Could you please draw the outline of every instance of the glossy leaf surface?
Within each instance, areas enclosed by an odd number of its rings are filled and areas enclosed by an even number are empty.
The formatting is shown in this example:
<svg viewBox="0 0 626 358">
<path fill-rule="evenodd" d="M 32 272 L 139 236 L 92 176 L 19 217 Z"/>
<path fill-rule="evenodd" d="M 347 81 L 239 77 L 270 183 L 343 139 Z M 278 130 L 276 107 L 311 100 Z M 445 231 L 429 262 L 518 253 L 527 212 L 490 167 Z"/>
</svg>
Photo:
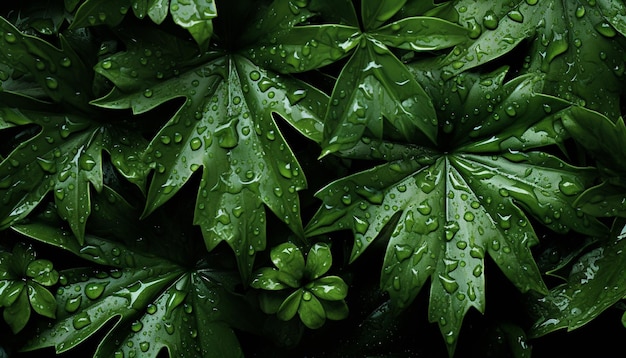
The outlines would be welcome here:
<svg viewBox="0 0 626 358">
<path fill-rule="evenodd" d="M 547 145 L 539 128 L 555 125 L 555 117 L 545 112 L 544 107 L 565 108 L 566 104 L 555 98 L 535 93 L 533 88 L 540 83 L 531 77 L 522 77 L 503 84 L 503 77 L 496 73 L 477 77 L 460 77 L 464 90 L 448 99 L 449 107 L 441 114 L 454 113 L 466 121 L 459 121 L 449 135 L 447 152 L 427 155 L 419 147 L 403 149 L 400 156 L 389 158 L 387 163 L 333 182 L 315 194 L 324 203 L 306 229 L 308 236 L 339 230 L 351 229 L 355 237 L 351 260 L 355 260 L 376 240 L 388 240 L 381 278 L 381 287 L 389 293 L 396 309 L 408 307 L 427 280 L 431 279 L 429 319 L 438 323 L 451 352 L 453 352 L 463 318 L 470 307 L 485 310 L 484 259 L 489 255 L 513 284 L 523 291 L 547 292 L 529 248 L 539 242 L 527 213 L 554 231 L 565 232 L 571 229 L 589 233 L 603 231 L 601 225 L 574 208 L 575 197 L 593 182 L 594 174 L 590 169 L 575 168 L 546 153 L 524 150 Z M 476 111 L 467 107 L 465 100 L 475 97 L 483 99 L 486 93 L 493 99 L 485 103 L 492 110 Z M 442 95 L 447 96 L 451 91 L 443 89 Z M 491 85 L 499 87 L 494 92 Z"/>
</svg>

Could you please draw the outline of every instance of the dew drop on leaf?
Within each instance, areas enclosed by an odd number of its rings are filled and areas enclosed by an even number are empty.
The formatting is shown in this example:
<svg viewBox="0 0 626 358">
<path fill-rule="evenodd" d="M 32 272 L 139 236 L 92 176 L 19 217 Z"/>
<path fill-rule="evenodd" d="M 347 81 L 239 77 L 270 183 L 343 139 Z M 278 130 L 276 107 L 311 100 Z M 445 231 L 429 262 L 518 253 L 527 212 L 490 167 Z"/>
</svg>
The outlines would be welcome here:
<svg viewBox="0 0 626 358">
<path fill-rule="evenodd" d="M 89 314 L 86 312 L 82 312 L 78 314 L 72 319 L 72 324 L 74 328 L 74 329 L 79 330 L 86 327 L 90 324 L 91 324 L 91 320 Z"/>
<path fill-rule="evenodd" d="M 495 30 L 498 26 L 499 20 L 497 16 L 493 10 L 488 10 L 485 14 L 483 18 L 483 24 L 487 29 L 491 30 Z"/>
<path fill-rule="evenodd" d="M 101 283 L 90 283 L 85 286 L 85 294 L 89 299 L 94 300 L 99 298 L 103 293 L 106 285 Z"/>
<path fill-rule="evenodd" d="M 12 44 L 16 43 L 17 39 L 17 38 L 15 34 L 11 32 L 7 32 L 6 34 L 5 32 L 4 38 L 7 43 Z"/>
<path fill-rule="evenodd" d="M 81 304 L 82 300 L 82 295 L 77 295 L 67 299 L 64 307 L 67 312 L 69 313 L 73 313 L 77 311 Z"/>
<path fill-rule="evenodd" d="M 139 321 L 136 321 L 131 324 L 131 330 L 136 333 L 140 331 L 143 327 L 143 323 Z"/>
<path fill-rule="evenodd" d="M 457 291 L 459 286 L 457 282 L 453 279 L 450 277 L 439 275 L 439 279 L 442 285 L 447 293 L 452 294 Z"/>
<path fill-rule="evenodd" d="M 190 142 L 190 146 L 193 151 L 200 149 L 202 145 L 202 142 L 200 138 L 196 137 L 194 137 Z"/>
<path fill-rule="evenodd" d="M 53 77 L 49 76 L 45 78 L 45 83 L 46 85 L 49 89 L 54 90 L 58 88 L 58 81 Z"/>
<path fill-rule="evenodd" d="M 398 244 L 394 245 L 396 257 L 401 262 L 407 259 L 411 256 L 413 252 L 412 248 L 408 245 L 401 244 Z"/>
<path fill-rule="evenodd" d="M 616 30 L 608 23 L 606 22 L 601 22 L 595 26 L 596 31 L 602 35 L 608 38 L 611 38 L 616 36 L 617 34 Z"/>
</svg>

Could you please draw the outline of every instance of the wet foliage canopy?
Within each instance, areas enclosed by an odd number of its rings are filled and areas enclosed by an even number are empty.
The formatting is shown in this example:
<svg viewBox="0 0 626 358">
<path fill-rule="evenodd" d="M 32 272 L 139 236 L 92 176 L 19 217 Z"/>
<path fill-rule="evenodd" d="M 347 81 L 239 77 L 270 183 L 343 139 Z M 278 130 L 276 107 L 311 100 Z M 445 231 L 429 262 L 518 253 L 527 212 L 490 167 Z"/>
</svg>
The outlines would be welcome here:
<svg viewBox="0 0 626 358">
<path fill-rule="evenodd" d="M 0 13 L 0 324 L 0 357 L 64 354 L 68 356 L 127 357 L 355 356 L 529 356 L 559 352 L 581 335 L 589 338 L 626 333 L 626 239 L 626 127 L 623 119 L 626 58 L 626 4 L 620 0 L 500 0 L 496 1 L 356 0 L 36 0 L 6 3 Z"/>
</svg>

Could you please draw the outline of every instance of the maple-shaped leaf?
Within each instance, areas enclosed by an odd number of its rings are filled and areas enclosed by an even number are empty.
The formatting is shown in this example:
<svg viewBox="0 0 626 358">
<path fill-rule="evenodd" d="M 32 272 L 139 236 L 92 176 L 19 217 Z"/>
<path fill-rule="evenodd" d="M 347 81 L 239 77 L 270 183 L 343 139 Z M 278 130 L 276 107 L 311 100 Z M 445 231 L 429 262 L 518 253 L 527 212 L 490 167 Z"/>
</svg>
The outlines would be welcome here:
<svg viewBox="0 0 626 358">
<path fill-rule="evenodd" d="M 467 30 L 443 19 L 425 16 L 414 16 L 390 20 L 404 5 L 405 1 L 384 2 L 365 0 L 361 4 L 361 17 L 363 28 L 359 27 L 358 22 L 350 24 L 356 33 L 349 40 L 344 40 L 341 47 L 346 50 L 354 49 L 350 58 L 338 77 L 331 96 L 331 103 L 325 117 L 323 154 L 346 150 L 357 144 L 362 137 L 382 138 L 384 129 L 387 136 L 404 140 L 419 140 L 435 142 L 437 133 L 436 114 L 432 102 L 420 84 L 392 51 L 392 48 L 415 51 L 430 51 L 448 48 L 465 41 L 467 37 Z"/>
<path fill-rule="evenodd" d="M 566 282 L 551 289 L 547 296 L 535 299 L 531 303 L 531 309 L 535 316 L 535 321 L 529 333 L 533 337 L 539 337 L 560 329 L 574 330 L 588 323 L 614 304 L 626 297 L 626 277 L 623 272 L 623 268 L 626 263 L 623 251 L 626 247 L 626 223 L 623 218 L 615 221 L 609 237 L 591 250 L 584 254 L 572 265 Z"/>
<path fill-rule="evenodd" d="M 85 246 L 78 245 L 64 229 L 59 221 L 46 214 L 14 227 L 19 232 L 33 239 L 59 247 L 81 258 L 97 264 L 98 268 L 72 268 L 60 271 L 59 286 L 55 297 L 58 304 L 55 322 L 40 327 L 40 333 L 29 341 L 22 349 L 28 351 L 53 346 L 58 354 L 72 349 L 90 337 L 97 335 L 99 340 L 94 357 L 129 356 L 157 357 L 165 349 L 170 357 L 199 355 L 205 357 L 243 356 L 233 328 L 251 329 L 250 322 L 259 318 L 249 307 L 242 296 L 234 293 L 234 286 L 239 283 L 238 275 L 212 267 L 203 261 L 190 267 L 182 265 L 142 249 L 137 237 L 129 246 L 113 238 L 107 239 L 89 234 L 85 236 Z M 119 203 L 123 203 L 123 199 L 111 192 Z M 153 239 L 143 236 L 141 241 Z"/>
<path fill-rule="evenodd" d="M 457 46 L 441 63 L 445 78 L 496 59 L 525 44 L 529 46 L 523 67 L 530 72 L 540 71 L 546 73 L 546 85 L 543 91 L 581 104 L 615 119 L 619 114 L 619 97 L 622 90 L 624 63 L 622 53 L 623 39 L 617 38 L 618 32 L 601 14 L 610 6 L 607 1 L 573 3 L 563 0 L 478 2 L 461 0 L 455 2 L 457 21 L 471 30 L 471 39 Z"/>
<path fill-rule="evenodd" d="M 142 41 L 130 42 L 127 51 L 103 60 L 95 69 L 118 86 L 107 96 L 94 102 L 98 106 L 110 108 L 131 108 L 136 113 L 146 112 L 172 99 L 184 98 L 185 102 L 153 138 L 145 154 L 145 160 L 156 168 L 148 192 L 145 215 L 149 214 L 176 194 L 196 171 L 201 171 L 201 179 L 197 193 L 194 223 L 201 227 L 207 249 L 211 250 L 224 240 L 232 247 L 237 257 L 241 273 L 245 278 L 251 271 L 255 254 L 265 248 L 265 205 L 296 233 L 302 236 L 298 191 L 306 187 L 306 181 L 299 164 L 277 125 L 275 114 L 283 118 L 306 137 L 316 141 L 321 141 L 321 118 L 328 97 L 317 89 L 292 77 L 279 75 L 256 65 L 247 58 L 237 53 L 209 52 L 202 56 L 181 59 L 180 54 L 186 45 L 173 39 L 168 47 L 158 47 L 158 40 L 151 40 L 152 34 Z M 150 52 L 157 58 L 150 61 L 178 62 L 185 65 L 173 72 L 157 67 L 144 66 L 134 54 Z M 138 87 L 136 83 L 141 83 L 146 87 Z"/>
<path fill-rule="evenodd" d="M 444 139 L 437 150 L 427 150 L 416 145 L 388 142 L 383 147 L 369 143 L 370 148 L 383 148 L 361 153 L 365 159 L 383 159 L 386 163 L 335 181 L 315 194 L 324 203 L 305 230 L 309 236 L 347 229 L 352 230 L 355 240 L 350 260 L 356 260 L 374 240 L 388 240 L 381 276 L 381 287 L 389 292 L 392 304 L 398 309 L 407 307 L 430 278 L 429 320 L 438 323 L 449 349 L 453 354 L 463 318 L 471 306 L 483 313 L 485 306 L 485 259 L 488 255 L 520 291 L 532 290 L 542 293 L 547 292 L 529 247 L 539 242 L 527 214 L 558 233 L 572 229 L 586 233 L 602 232 L 605 227 L 572 206 L 576 196 L 593 182 L 596 173 L 590 168 L 574 167 L 552 155 L 532 149 L 556 143 L 557 139 L 547 140 L 541 128 L 553 128 L 559 120 L 553 113 L 568 106 L 567 102 L 535 92 L 542 82 L 533 76 L 525 76 L 503 83 L 505 68 L 492 74 L 459 76 L 458 81 L 451 81 L 441 89 L 441 99 L 448 98 L 448 111 L 457 115 L 455 120 L 457 133 L 442 133 Z M 482 97 L 491 110 L 475 110 L 466 104 Z M 458 84 L 464 91 L 451 91 Z"/>
<path fill-rule="evenodd" d="M 26 217 L 44 198 L 50 192 L 54 193 L 54 198 L 59 215 L 68 222 L 79 243 L 83 242 L 86 223 L 91 212 L 91 186 L 97 191 L 102 190 L 103 183 L 102 152 L 106 150 L 111 156 L 112 161 L 129 180 L 139 183 L 143 180 L 143 166 L 139 159 L 139 154 L 146 142 L 140 135 L 117 126 L 100 123 L 79 115 L 32 111 L 27 109 L 11 108 L 4 104 L 0 104 L 0 122 L 22 125 L 35 125 L 41 128 L 32 138 L 27 138 L 33 134 L 32 127 L 26 126 L 20 136 L 25 136 L 24 140 L 0 162 L 0 194 L 3 204 L 0 210 L 0 227 L 5 228 Z M 12 97 L 0 96 L 1 99 L 8 99 Z"/>
<path fill-rule="evenodd" d="M 119 25 L 131 8 L 137 18 L 142 19 L 148 16 L 154 23 L 159 24 L 163 23 L 169 13 L 176 24 L 187 30 L 201 48 L 206 49 L 213 34 L 213 27 L 212 20 L 217 17 L 217 10 L 214 0 L 193 0 L 189 1 L 173 0 L 116 0 L 104 2 L 97 0 L 85 0 L 76 10 L 74 21 L 71 24 L 71 28 L 77 28 L 104 24 L 113 27 Z M 78 4 L 74 4 L 69 11 L 74 10 Z"/>
</svg>

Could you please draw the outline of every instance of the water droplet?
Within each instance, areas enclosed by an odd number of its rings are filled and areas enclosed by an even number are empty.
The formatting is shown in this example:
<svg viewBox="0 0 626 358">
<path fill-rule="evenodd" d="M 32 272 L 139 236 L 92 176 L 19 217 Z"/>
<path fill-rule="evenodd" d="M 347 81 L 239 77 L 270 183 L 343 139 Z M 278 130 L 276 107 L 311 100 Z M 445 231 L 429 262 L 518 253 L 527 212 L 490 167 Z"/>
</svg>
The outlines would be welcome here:
<svg viewBox="0 0 626 358">
<path fill-rule="evenodd" d="M 66 68 L 70 67 L 72 63 L 70 59 L 68 57 L 64 57 L 64 58 L 60 60 L 60 64 L 61 66 Z"/>
<path fill-rule="evenodd" d="M 460 229 L 458 222 L 454 221 L 449 221 L 444 225 L 445 237 L 447 241 L 448 241 L 452 240 L 455 235 Z"/>
<path fill-rule="evenodd" d="M 79 308 L 81 304 L 82 300 L 82 295 L 78 295 L 73 297 L 68 298 L 65 304 L 65 309 L 68 313 L 72 313 L 76 312 Z"/>
<path fill-rule="evenodd" d="M 384 193 L 374 188 L 371 188 L 367 186 L 362 186 L 364 187 L 357 187 L 355 191 L 361 196 L 371 203 L 377 205 L 381 204 L 383 201 L 384 197 Z"/>
<path fill-rule="evenodd" d="M 58 81 L 54 78 L 50 76 L 49 76 L 45 78 L 45 83 L 48 88 L 52 90 L 54 90 L 58 88 Z"/>
<path fill-rule="evenodd" d="M 559 183 L 559 189 L 564 195 L 571 196 L 576 195 L 581 192 L 583 188 L 572 181 L 570 181 L 563 177 Z"/>
<path fill-rule="evenodd" d="M 596 31 L 602 35 L 609 38 L 615 37 L 617 34 L 616 30 L 608 23 L 606 22 L 601 22 L 595 26 Z"/>
<path fill-rule="evenodd" d="M 145 353 L 146 352 L 150 349 L 150 344 L 151 343 L 143 341 L 145 342 L 140 342 L 140 350 Z"/>
<path fill-rule="evenodd" d="M 200 138 L 196 137 L 194 137 L 190 142 L 190 148 L 195 151 L 196 150 L 200 149 L 202 145 L 202 142 Z"/>
<path fill-rule="evenodd" d="M 160 138 L 161 142 L 166 145 L 170 143 L 171 143 L 171 138 L 169 136 L 165 135 L 161 135 Z"/>
<path fill-rule="evenodd" d="M 81 155 L 79 159 L 79 165 L 81 169 L 88 171 L 92 170 L 96 165 L 97 163 L 91 155 L 85 153 L 85 154 Z"/>
<path fill-rule="evenodd" d="M 473 213 L 468 211 L 468 212 L 465 213 L 463 217 L 465 221 L 470 222 L 474 220 L 474 215 Z"/>
<path fill-rule="evenodd" d="M 89 299 L 94 300 L 99 298 L 103 293 L 105 289 L 106 285 L 107 284 L 97 283 L 88 283 L 85 287 L 85 294 Z"/>
<path fill-rule="evenodd" d="M 356 216 L 353 216 L 354 222 L 354 227 L 356 232 L 362 235 L 364 235 L 367 231 L 369 227 L 369 223 L 367 221 L 360 218 Z"/>
<path fill-rule="evenodd" d="M 109 60 L 105 60 L 101 63 L 101 67 L 104 69 L 111 69 L 112 67 L 112 62 Z"/>
<path fill-rule="evenodd" d="M 144 96 L 144 97 L 148 98 L 152 97 L 153 93 L 154 92 L 150 89 L 145 89 L 143 94 Z"/>
<path fill-rule="evenodd" d="M 524 19 L 523 16 L 523 15 L 520 11 L 516 10 L 511 10 L 507 15 L 510 19 L 517 22 L 522 23 Z"/>
<path fill-rule="evenodd" d="M 488 10 L 485 14 L 483 18 L 483 24 L 487 29 L 491 30 L 495 30 L 498 26 L 499 20 L 497 16 L 493 10 Z"/>
<path fill-rule="evenodd" d="M 442 285 L 446 291 L 450 294 L 452 294 L 457 291 L 459 286 L 458 284 L 453 278 L 444 276 L 442 275 L 438 275 L 439 279 Z"/>
<path fill-rule="evenodd" d="M 255 70 L 251 72 L 250 72 L 249 76 L 251 80 L 256 81 L 258 81 L 260 78 L 261 77 L 259 72 Z"/>
<path fill-rule="evenodd" d="M 88 313 L 83 311 L 75 316 L 72 321 L 72 326 L 73 324 L 74 329 L 79 330 L 88 326 L 91 322 L 90 317 Z"/>
<path fill-rule="evenodd" d="M 510 105 L 505 108 L 505 112 L 508 116 L 512 117 L 516 116 L 517 113 L 515 107 L 512 105 Z"/>
<path fill-rule="evenodd" d="M 312 299 L 312 295 L 311 292 L 305 290 L 302 296 L 302 299 L 305 301 L 310 301 Z"/>
<path fill-rule="evenodd" d="M 143 323 L 140 321 L 136 321 L 131 324 L 131 330 L 136 333 L 137 332 L 141 331 L 141 330 L 143 327 Z"/>
</svg>

